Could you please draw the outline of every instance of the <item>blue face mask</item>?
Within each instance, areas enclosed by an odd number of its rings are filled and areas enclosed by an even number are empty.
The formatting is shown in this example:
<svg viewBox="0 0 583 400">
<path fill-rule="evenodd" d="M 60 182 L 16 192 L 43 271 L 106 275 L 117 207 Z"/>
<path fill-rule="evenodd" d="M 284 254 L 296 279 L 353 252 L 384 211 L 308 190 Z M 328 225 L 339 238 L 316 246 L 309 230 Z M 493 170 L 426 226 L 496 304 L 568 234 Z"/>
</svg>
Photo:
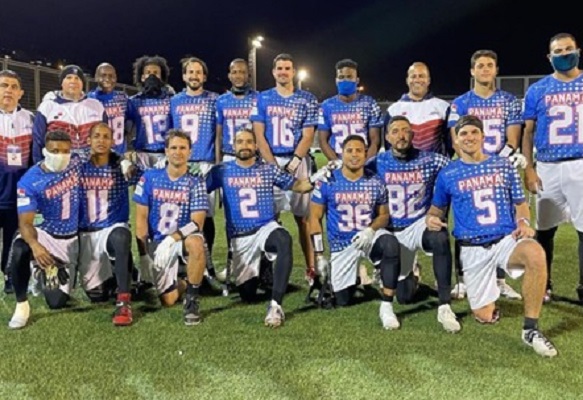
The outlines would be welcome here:
<svg viewBox="0 0 583 400">
<path fill-rule="evenodd" d="M 551 63 L 554 69 L 559 72 L 566 72 L 578 66 L 579 60 L 579 51 L 561 55 L 551 55 Z"/>
<path fill-rule="evenodd" d="M 357 82 L 355 81 L 351 81 L 343 80 L 336 83 L 337 89 L 339 94 L 345 96 L 349 96 L 357 92 Z"/>
</svg>

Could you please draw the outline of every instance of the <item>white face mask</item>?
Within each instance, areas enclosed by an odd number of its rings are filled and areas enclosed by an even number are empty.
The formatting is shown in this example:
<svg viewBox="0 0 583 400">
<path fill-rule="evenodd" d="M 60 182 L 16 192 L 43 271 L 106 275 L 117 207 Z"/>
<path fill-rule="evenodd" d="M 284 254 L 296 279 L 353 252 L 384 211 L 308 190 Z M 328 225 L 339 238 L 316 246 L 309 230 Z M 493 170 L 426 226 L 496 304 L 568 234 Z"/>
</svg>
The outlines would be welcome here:
<svg viewBox="0 0 583 400">
<path fill-rule="evenodd" d="M 44 164 L 47 169 L 52 172 L 59 172 L 65 170 L 70 162 L 71 154 L 55 154 L 51 153 L 45 148 L 43 148 L 42 151 L 43 156 L 45 157 Z"/>
</svg>

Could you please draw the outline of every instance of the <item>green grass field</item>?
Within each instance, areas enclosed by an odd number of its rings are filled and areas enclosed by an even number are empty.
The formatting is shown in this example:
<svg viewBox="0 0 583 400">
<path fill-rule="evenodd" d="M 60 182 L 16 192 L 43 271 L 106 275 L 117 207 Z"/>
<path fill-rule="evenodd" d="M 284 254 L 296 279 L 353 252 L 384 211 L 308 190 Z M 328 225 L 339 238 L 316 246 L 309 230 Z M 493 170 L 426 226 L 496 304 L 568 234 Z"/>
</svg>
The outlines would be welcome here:
<svg viewBox="0 0 583 400">
<path fill-rule="evenodd" d="M 304 302 L 308 287 L 303 279 L 304 267 L 299 244 L 294 243 L 294 269 L 290 291 L 285 299 L 286 325 L 276 330 L 263 327 L 266 302 L 243 306 L 235 293 L 226 298 L 218 294 L 205 296 L 202 300 L 204 323 L 195 327 L 185 327 L 182 322 L 182 307 L 161 309 L 156 298 L 134 303 L 135 324 L 126 328 L 115 328 L 110 321 L 114 305 L 95 306 L 87 302 L 82 291 L 76 290 L 74 305 L 65 311 L 49 311 L 41 298 L 31 298 L 32 322 L 25 330 L 11 331 L 6 327 L 14 308 L 14 296 L 0 296 L 0 399 L 399 399 L 583 399 L 583 308 L 574 303 L 578 272 L 576 235 L 572 227 L 562 227 L 557 235 L 554 280 L 558 300 L 544 307 L 541 326 L 558 348 L 560 354 L 552 360 L 541 358 L 521 342 L 522 303 L 501 300 L 502 321 L 494 326 L 481 326 L 470 317 L 466 300 L 456 301 L 452 307 L 463 323 L 462 333 L 451 335 L 442 330 L 436 319 L 436 298 L 431 296 L 413 305 L 394 307 L 403 325 L 399 331 L 383 331 L 378 318 L 378 300 L 370 294 L 357 305 L 343 309 L 320 310 Z M 220 210 L 216 219 L 217 233 L 214 260 L 221 270 L 225 260 L 224 223 Z M 422 257 L 422 280 L 430 285 L 434 281 L 429 259 Z M 292 219 L 285 215 L 284 223 L 296 238 L 297 234 Z M 518 289 L 520 282 L 511 282 Z"/>
</svg>

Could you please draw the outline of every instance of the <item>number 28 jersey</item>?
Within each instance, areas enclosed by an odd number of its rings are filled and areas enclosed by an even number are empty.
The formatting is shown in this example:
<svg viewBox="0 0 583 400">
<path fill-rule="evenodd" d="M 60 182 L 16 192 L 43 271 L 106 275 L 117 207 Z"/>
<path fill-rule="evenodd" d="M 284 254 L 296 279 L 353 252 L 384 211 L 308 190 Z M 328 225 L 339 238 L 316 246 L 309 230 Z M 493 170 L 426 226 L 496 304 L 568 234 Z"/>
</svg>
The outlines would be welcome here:
<svg viewBox="0 0 583 400">
<path fill-rule="evenodd" d="M 377 216 L 377 206 L 387 205 L 388 199 L 385 187 L 379 177 L 366 170 L 364 175 L 356 181 L 351 181 L 345 178 L 340 169 L 334 171 L 328 182 L 318 181 L 312 193 L 311 201 L 326 207 L 327 234 L 331 252 L 338 252 L 349 246 L 353 237 L 360 231 L 366 229 Z"/>
<path fill-rule="evenodd" d="M 209 205 L 205 184 L 201 177 L 187 173 L 175 180 L 170 179 L 165 168 L 146 170 L 136 186 L 133 199 L 136 203 L 148 207 L 148 216 L 149 236 L 156 241 L 160 241 L 191 221 L 191 213 L 201 211 L 208 211 Z"/>
</svg>

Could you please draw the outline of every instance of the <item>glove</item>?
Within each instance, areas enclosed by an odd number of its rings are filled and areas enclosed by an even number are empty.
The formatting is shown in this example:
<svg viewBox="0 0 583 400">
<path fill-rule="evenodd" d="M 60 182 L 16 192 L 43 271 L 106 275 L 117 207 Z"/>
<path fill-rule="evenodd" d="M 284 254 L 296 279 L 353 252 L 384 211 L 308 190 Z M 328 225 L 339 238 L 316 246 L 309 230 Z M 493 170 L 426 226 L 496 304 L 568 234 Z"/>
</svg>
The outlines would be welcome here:
<svg viewBox="0 0 583 400">
<path fill-rule="evenodd" d="M 120 164 L 121 170 L 125 180 L 127 181 L 136 174 L 136 169 L 134 165 L 131 161 L 125 159 L 120 162 Z"/>
<path fill-rule="evenodd" d="M 168 265 L 173 255 L 176 242 L 172 236 L 169 235 L 164 238 L 162 242 L 158 245 L 154 254 L 154 267 L 158 270 L 165 269 Z"/>
<path fill-rule="evenodd" d="M 153 270 L 154 266 L 154 262 L 150 256 L 151 255 L 144 255 L 140 257 L 140 277 L 142 281 L 149 283 L 154 283 Z"/>
<path fill-rule="evenodd" d="M 197 162 L 193 162 L 189 163 L 189 173 L 193 175 L 201 175 L 201 171 L 200 164 Z"/>
<path fill-rule="evenodd" d="M 284 170 L 293 175 L 301 164 L 302 160 L 302 158 L 295 154 L 294 154 L 290 161 L 285 165 Z"/>
<path fill-rule="evenodd" d="M 508 158 L 515 168 L 525 169 L 528 164 L 526 158 L 521 154 L 519 150 L 516 150 L 512 147 L 506 144 L 499 154 L 500 156 Z"/>
<path fill-rule="evenodd" d="M 62 285 L 66 285 L 69 280 L 69 274 L 65 266 L 52 265 L 44 269 L 36 265 L 33 274 L 35 279 L 39 281 L 42 287 L 48 290 L 54 290 L 58 289 Z"/>
<path fill-rule="evenodd" d="M 167 157 L 165 156 L 163 157 L 162 157 L 155 163 L 153 167 L 158 169 L 163 168 L 165 168 L 167 164 Z"/>
<path fill-rule="evenodd" d="M 367 228 L 359 232 L 352 238 L 352 242 L 356 248 L 356 249 L 364 251 L 370 247 L 375 234 L 375 232 L 372 228 L 368 227 Z"/>
<path fill-rule="evenodd" d="M 316 258 L 316 269 L 317 275 L 321 277 L 324 282 L 327 279 L 329 268 L 330 267 L 329 262 L 325 256 L 323 255 L 317 255 Z"/>
</svg>

